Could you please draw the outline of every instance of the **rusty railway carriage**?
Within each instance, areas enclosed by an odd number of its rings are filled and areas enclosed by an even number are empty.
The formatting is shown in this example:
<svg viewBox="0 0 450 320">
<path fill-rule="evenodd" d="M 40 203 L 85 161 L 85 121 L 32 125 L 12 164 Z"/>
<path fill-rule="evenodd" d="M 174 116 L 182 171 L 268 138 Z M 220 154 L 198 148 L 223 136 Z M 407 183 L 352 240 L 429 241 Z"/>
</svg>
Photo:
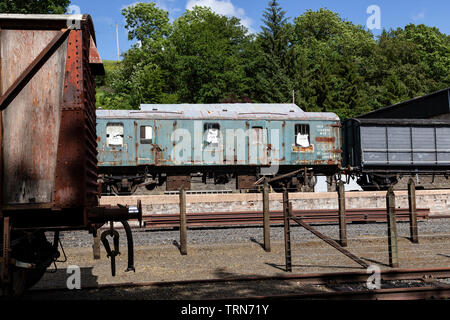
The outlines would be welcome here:
<svg viewBox="0 0 450 320">
<path fill-rule="evenodd" d="M 125 221 L 133 217 L 138 219 L 141 212 L 131 212 L 128 207 L 106 208 L 99 206 L 99 194 L 97 158 L 95 98 L 95 76 L 105 70 L 96 48 L 95 31 L 89 15 L 28 15 L 0 14 L 0 37 L 1 69 L 0 80 L 1 98 L 0 102 L 2 131 L 1 140 L 1 206 L 0 217 L 1 243 L 0 274 L 2 287 L 11 293 L 17 293 L 38 281 L 45 271 L 58 257 L 59 230 L 85 230 L 94 233 L 107 221 Z M 46 240 L 45 231 L 54 231 L 53 243 Z"/>
<path fill-rule="evenodd" d="M 331 113 L 306 113 L 293 104 L 233 104 L 211 105 L 142 105 L 140 110 L 97 110 L 97 131 L 99 142 L 99 168 L 106 192 L 112 191 L 117 194 L 132 194 L 138 186 L 146 186 L 151 189 L 166 182 L 166 190 L 177 191 L 183 186 L 190 190 L 190 179 L 193 174 L 201 174 L 205 181 L 213 177 L 216 184 L 224 184 L 235 178 L 237 189 L 252 189 L 261 176 L 269 176 L 275 189 L 312 190 L 314 183 L 313 174 L 332 176 L 341 173 L 357 177 L 361 187 L 366 190 L 383 190 L 396 183 L 403 177 L 414 176 L 431 176 L 431 186 L 436 175 L 444 182 L 450 175 L 450 87 L 436 92 L 375 111 L 341 123 L 338 117 Z M 179 150 L 178 145 L 182 145 L 183 138 L 186 143 L 185 150 Z"/>
<path fill-rule="evenodd" d="M 299 191 L 302 185 L 313 185 L 313 174 L 333 175 L 340 166 L 341 153 L 340 120 L 334 113 L 307 113 L 294 104 L 222 104 L 220 105 L 142 105 L 140 111 L 106 110 L 97 110 L 97 133 L 99 137 L 99 167 L 104 179 L 104 185 L 112 188 L 115 193 L 133 193 L 138 185 L 147 185 L 151 188 L 164 182 L 168 191 L 191 188 L 191 175 L 201 174 L 204 179 L 213 178 L 216 184 L 224 184 L 236 178 L 237 189 L 253 189 L 258 179 L 262 176 L 276 177 L 297 171 L 283 186 Z"/>
</svg>

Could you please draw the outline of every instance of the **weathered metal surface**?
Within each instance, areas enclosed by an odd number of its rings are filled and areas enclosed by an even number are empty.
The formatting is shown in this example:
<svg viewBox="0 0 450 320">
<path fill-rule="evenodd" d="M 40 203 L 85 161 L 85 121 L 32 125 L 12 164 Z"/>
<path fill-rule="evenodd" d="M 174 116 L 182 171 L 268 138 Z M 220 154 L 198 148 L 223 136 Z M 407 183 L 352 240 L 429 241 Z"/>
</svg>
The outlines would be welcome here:
<svg viewBox="0 0 450 320">
<path fill-rule="evenodd" d="M 53 201 L 54 180 L 56 161 L 57 144 L 59 133 L 60 111 L 67 46 L 67 42 L 61 46 L 20 92 L 3 113 L 3 129 L 4 133 L 3 154 L 4 167 L 3 188 L 4 204 L 47 203 Z M 45 31 L 1 30 L 1 40 L 2 51 L 1 68 L 2 72 L 1 79 L 3 89 L 10 87 L 12 84 L 60 31 Z"/>
<path fill-rule="evenodd" d="M 264 120 L 269 118 L 276 120 L 338 120 L 338 117 L 332 113 L 313 113 L 305 112 L 294 104 L 203 104 L 149 105 L 143 104 L 140 111 L 103 111 L 99 114 L 103 117 L 114 117 L 118 116 L 123 117 L 146 117 L 150 116 L 156 119 L 219 119 L 224 120 L 228 119 L 239 120 Z"/>
<path fill-rule="evenodd" d="M 97 157 L 95 126 L 95 89 L 94 80 L 89 69 L 89 42 L 91 38 L 88 32 L 79 30 L 70 32 L 65 76 L 63 102 L 61 110 L 61 129 L 58 148 L 55 195 L 55 205 L 62 207 L 73 207 L 94 206 L 98 205 L 97 192 L 98 187 L 97 180 Z"/>
<path fill-rule="evenodd" d="M 90 39 L 89 62 L 92 73 L 96 75 L 105 75 L 105 71 L 103 63 L 98 51 L 94 40 L 91 34 Z"/>
<path fill-rule="evenodd" d="M 6 109 L 9 105 L 25 86 L 47 61 L 53 54 L 62 44 L 70 31 L 69 29 L 62 29 L 50 42 L 16 79 L 13 83 L 0 98 L 0 110 Z"/>
<path fill-rule="evenodd" d="M 95 83 L 91 69 L 90 57 L 95 48 L 92 22 L 89 16 L 0 15 L 1 69 L 1 80 L 2 95 L 7 87 L 15 94 L 6 99 L 10 104 L 3 114 L 4 137 L 3 150 L 4 172 L 3 187 L 4 207 L 20 210 L 25 206 L 36 209 L 48 208 L 52 209 L 79 208 L 98 205 L 96 124 L 95 115 Z M 61 26 L 65 27 L 67 31 L 61 33 Z"/>
<path fill-rule="evenodd" d="M 247 189 L 251 190 L 256 188 L 255 184 L 256 182 L 256 176 L 252 175 L 238 175 L 237 180 L 237 189 Z"/>
<path fill-rule="evenodd" d="M 185 190 L 191 190 L 191 178 L 190 176 L 178 175 L 168 175 L 167 178 L 167 184 L 166 182 L 167 191 L 172 191 L 179 190 L 183 188 Z"/>
<path fill-rule="evenodd" d="M 246 225 L 259 225 L 263 223 L 263 212 L 253 211 L 248 211 L 244 212 L 223 212 L 200 213 L 187 214 L 189 227 L 227 226 Z M 387 222 L 386 210 L 382 209 L 351 209 L 346 211 L 346 223 L 364 223 Z M 309 211 L 294 211 L 293 215 L 308 223 L 322 223 L 326 222 L 339 223 L 339 214 L 338 210 L 311 210 Z M 168 214 L 155 214 L 144 216 L 145 227 L 154 229 L 161 228 L 171 228 L 179 226 L 179 215 Z M 283 222 L 283 211 L 270 211 L 270 221 L 273 226 Z M 396 216 L 397 221 L 407 222 L 409 219 L 409 209 L 396 209 Z M 418 219 L 420 220 L 433 219 L 429 215 L 430 209 L 417 209 Z"/>
<path fill-rule="evenodd" d="M 120 115 L 121 111 L 117 113 L 117 117 L 103 117 L 104 111 L 98 110 L 97 115 L 97 129 L 99 145 L 99 166 L 104 167 L 132 167 L 145 165 L 162 167 L 187 166 L 286 166 L 290 165 L 313 166 L 339 166 L 341 162 L 341 149 L 340 128 L 336 126 L 339 122 L 335 120 L 288 120 L 284 121 L 273 119 L 270 114 L 265 116 L 266 120 L 238 120 L 204 119 L 200 120 L 172 119 L 161 119 L 153 113 L 146 113 L 145 117 L 139 117 L 135 114 L 129 118 Z M 118 124 L 123 126 L 123 143 L 119 146 L 107 144 L 108 126 Z M 296 141 L 296 125 L 309 126 L 309 133 L 308 138 L 311 143 L 307 147 L 297 146 Z M 142 126 L 153 126 L 152 144 L 143 144 L 140 135 Z M 208 131 L 205 127 L 218 128 L 218 134 L 213 130 Z"/>
</svg>

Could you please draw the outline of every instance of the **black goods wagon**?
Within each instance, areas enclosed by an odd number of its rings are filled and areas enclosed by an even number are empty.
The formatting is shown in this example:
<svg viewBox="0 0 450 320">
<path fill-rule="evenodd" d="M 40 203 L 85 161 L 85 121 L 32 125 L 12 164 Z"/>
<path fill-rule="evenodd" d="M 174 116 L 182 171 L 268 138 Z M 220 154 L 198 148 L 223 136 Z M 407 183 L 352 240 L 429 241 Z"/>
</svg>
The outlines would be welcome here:
<svg viewBox="0 0 450 320">
<path fill-rule="evenodd" d="M 0 176 L 1 198 L 0 224 L 1 239 L 0 278 L 2 287 L 11 293 L 17 293 L 37 282 L 46 270 L 58 257 L 59 232 L 66 230 L 84 230 L 94 233 L 107 221 L 125 221 L 132 217 L 139 218 L 140 210 L 133 212 L 126 207 L 107 208 L 99 206 L 99 189 L 97 171 L 97 146 L 95 102 L 95 76 L 105 70 L 96 48 L 95 31 L 89 15 L 30 15 L 0 14 L 0 47 L 1 51 L 0 80 L 1 97 L 0 101 L 2 132 L 1 138 Z M 45 231 L 54 231 L 53 244 L 46 239 Z"/>
<path fill-rule="evenodd" d="M 343 164 L 347 172 L 355 173 L 359 178 L 358 183 L 367 190 L 374 189 L 382 189 L 397 182 L 399 176 L 406 175 L 424 174 L 435 175 L 443 175 L 447 177 L 450 173 L 450 121 L 446 120 L 424 119 L 360 119 L 349 119 L 343 123 Z"/>
</svg>

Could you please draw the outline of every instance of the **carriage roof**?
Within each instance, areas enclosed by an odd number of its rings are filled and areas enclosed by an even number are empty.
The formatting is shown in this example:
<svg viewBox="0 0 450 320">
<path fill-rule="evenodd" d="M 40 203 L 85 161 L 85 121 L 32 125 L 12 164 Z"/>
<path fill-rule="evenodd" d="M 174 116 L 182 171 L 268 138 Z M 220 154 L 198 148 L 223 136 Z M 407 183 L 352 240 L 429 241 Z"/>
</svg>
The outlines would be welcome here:
<svg viewBox="0 0 450 320">
<path fill-rule="evenodd" d="M 336 121 L 340 120 L 335 113 L 319 113 L 305 112 L 295 104 L 255 104 L 246 103 L 242 104 L 142 104 L 140 110 L 97 110 L 97 118 L 118 118 L 165 119 L 220 120 L 315 120 Z"/>
</svg>

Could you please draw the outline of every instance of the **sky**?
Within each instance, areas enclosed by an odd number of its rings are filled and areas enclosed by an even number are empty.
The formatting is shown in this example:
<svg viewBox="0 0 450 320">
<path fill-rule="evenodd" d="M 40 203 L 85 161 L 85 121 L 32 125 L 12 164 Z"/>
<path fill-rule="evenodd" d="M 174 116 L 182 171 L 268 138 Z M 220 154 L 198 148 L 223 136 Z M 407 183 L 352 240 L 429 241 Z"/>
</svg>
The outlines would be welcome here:
<svg viewBox="0 0 450 320">
<path fill-rule="evenodd" d="M 279 0 L 280 5 L 286 12 L 291 21 L 309 9 L 315 10 L 326 8 L 336 12 L 344 19 L 371 29 L 375 36 L 380 34 L 382 29 L 388 29 L 402 27 L 411 23 L 438 27 L 444 34 L 450 34 L 450 20 L 448 16 L 450 12 L 450 0 L 435 0 L 431 1 L 419 0 L 314 0 L 307 1 L 301 0 Z M 116 34 L 116 25 L 118 26 L 119 42 L 119 53 L 125 53 L 134 42 L 129 41 L 124 18 L 121 13 L 123 8 L 135 4 L 137 0 L 72 0 L 70 9 L 72 13 L 90 14 L 93 18 L 96 31 L 97 44 L 102 60 L 118 60 Z M 263 13 L 270 0 L 155 0 L 157 6 L 169 12 L 169 16 L 172 21 L 184 13 L 186 9 L 190 9 L 196 5 L 208 6 L 217 13 L 240 18 L 243 25 L 247 27 L 251 33 L 258 33 L 261 29 Z"/>
</svg>

